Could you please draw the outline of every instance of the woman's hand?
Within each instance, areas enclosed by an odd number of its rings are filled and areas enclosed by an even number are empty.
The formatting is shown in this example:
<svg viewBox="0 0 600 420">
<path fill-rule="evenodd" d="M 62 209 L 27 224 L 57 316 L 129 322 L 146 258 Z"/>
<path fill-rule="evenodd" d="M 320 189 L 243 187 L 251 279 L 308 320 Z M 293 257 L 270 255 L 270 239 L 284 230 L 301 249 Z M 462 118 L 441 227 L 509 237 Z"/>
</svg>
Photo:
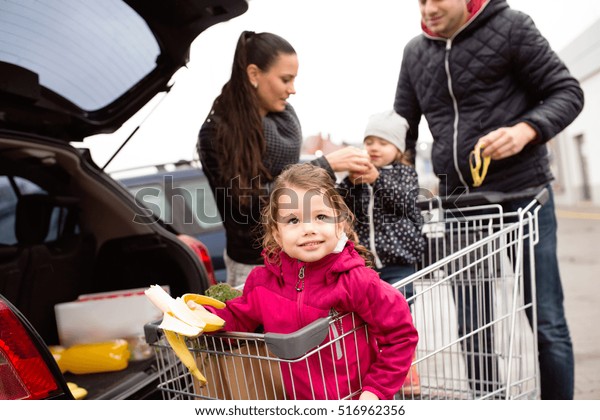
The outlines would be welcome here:
<svg viewBox="0 0 600 420">
<path fill-rule="evenodd" d="M 360 395 L 359 400 L 379 400 L 379 398 L 373 393 L 369 391 L 365 391 Z"/>
<path fill-rule="evenodd" d="M 329 164 L 334 172 L 338 172 L 345 171 L 361 173 L 370 171 L 373 166 L 370 161 L 367 151 L 352 146 L 348 146 L 330 153 L 325 156 Z"/>
<path fill-rule="evenodd" d="M 370 170 L 362 172 L 355 172 L 351 171 L 348 176 L 349 179 L 354 185 L 359 184 L 372 184 L 376 181 L 379 176 L 379 170 L 374 166 L 372 164 Z"/>
</svg>

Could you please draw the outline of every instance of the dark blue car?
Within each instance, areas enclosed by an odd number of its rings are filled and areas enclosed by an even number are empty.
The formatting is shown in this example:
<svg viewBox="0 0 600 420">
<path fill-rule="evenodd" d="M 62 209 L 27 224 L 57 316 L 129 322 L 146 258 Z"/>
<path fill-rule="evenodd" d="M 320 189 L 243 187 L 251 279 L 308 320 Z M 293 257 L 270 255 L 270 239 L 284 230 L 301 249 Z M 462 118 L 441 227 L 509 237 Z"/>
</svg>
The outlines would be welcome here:
<svg viewBox="0 0 600 420">
<path fill-rule="evenodd" d="M 151 211 L 167 225 L 172 225 L 177 232 L 194 237 L 206 246 L 211 259 L 216 282 L 222 282 L 226 281 L 226 275 L 223 254 L 225 247 L 225 234 L 224 227 L 206 177 L 199 165 L 193 162 L 183 161 L 172 164 L 140 169 L 135 172 L 152 172 L 139 175 L 127 175 L 127 172 L 113 173 L 113 177 L 123 184 L 134 196 L 137 202 L 143 205 L 140 211 Z"/>
</svg>

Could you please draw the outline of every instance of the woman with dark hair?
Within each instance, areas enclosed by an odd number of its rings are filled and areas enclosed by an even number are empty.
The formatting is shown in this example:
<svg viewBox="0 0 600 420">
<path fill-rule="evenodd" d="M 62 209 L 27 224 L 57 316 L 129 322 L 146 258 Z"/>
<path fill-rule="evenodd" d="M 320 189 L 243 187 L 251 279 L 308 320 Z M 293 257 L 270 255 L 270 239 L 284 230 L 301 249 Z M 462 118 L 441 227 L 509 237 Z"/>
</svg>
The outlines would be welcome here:
<svg viewBox="0 0 600 420">
<path fill-rule="evenodd" d="M 227 272 L 227 283 L 236 286 L 243 283 L 251 269 L 262 263 L 260 240 L 262 234 L 259 223 L 262 204 L 268 198 L 270 184 L 285 167 L 299 161 L 302 138 L 300 123 L 294 109 L 286 100 L 295 92 L 294 84 L 298 69 L 298 59 L 294 48 L 283 38 L 275 34 L 244 31 L 239 38 L 234 55 L 231 77 L 223 87 L 200 131 L 198 143 L 198 151 L 203 169 L 207 176 L 226 230 L 227 245 L 224 255 Z M 347 147 L 310 162 L 326 169 L 335 180 L 335 172 L 351 170 L 355 172 L 368 171 L 371 165 L 367 156 L 359 148 Z"/>
</svg>

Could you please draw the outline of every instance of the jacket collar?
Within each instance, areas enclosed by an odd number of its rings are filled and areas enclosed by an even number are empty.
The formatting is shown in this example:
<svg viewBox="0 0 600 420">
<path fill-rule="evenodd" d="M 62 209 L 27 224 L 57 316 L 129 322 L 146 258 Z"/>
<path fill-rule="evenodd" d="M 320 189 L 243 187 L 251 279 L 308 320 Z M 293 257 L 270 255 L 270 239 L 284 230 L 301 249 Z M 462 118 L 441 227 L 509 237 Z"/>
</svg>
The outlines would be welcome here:
<svg viewBox="0 0 600 420">
<path fill-rule="evenodd" d="M 357 253 L 352 242 L 348 241 L 341 253 L 330 254 L 318 261 L 306 263 L 288 256 L 285 252 L 281 251 L 279 255 L 280 259 L 280 264 L 275 265 L 265 257 L 265 267 L 278 277 L 280 278 L 283 273 L 289 273 L 295 277 L 299 271 L 300 267 L 304 266 L 312 273 L 324 273 L 327 283 L 337 278 L 340 273 L 348 271 L 353 268 L 366 265 L 363 258 Z"/>
</svg>

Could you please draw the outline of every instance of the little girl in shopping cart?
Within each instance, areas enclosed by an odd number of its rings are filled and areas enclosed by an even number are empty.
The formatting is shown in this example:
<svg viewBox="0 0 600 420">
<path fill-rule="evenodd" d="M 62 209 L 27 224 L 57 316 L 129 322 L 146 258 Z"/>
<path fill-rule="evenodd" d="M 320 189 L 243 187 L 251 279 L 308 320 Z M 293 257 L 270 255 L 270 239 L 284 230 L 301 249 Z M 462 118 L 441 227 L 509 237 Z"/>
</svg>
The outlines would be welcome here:
<svg viewBox="0 0 600 420">
<path fill-rule="evenodd" d="M 265 265 L 254 269 L 246 281 L 242 296 L 227 302 L 227 308 L 214 311 L 226 321 L 225 330 L 253 332 L 261 324 L 265 332 L 291 333 L 320 318 L 353 313 L 352 317 L 342 317 L 331 325 L 335 333 L 324 340 L 323 347 L 336 336 L 344 337 L 336 346 L 312 355 L 304 363 L 289 363 L 289 367 L 282 367 L 282 378 L 288 398 L 305 399 L 339 399 L 354 395 L 364 399 L 391 399 L 401 387 L 409 369 L 418 338 L 406 300 L 400 292 L 380 279 L 377 273 L 364 263 L 369 257 L 369 251 L 358 244 L 356 234 L 352 228 L 353 217 L 326 171 L 310 164 L 297 164 L 286 169 L 274 182 L 269 204 L 263 210 L 264 248 L 263 253 Z M 367 327 L 345 336 L 344 332 L 353 330 L 353 319 L 363 320 Z"/>
</svg>

